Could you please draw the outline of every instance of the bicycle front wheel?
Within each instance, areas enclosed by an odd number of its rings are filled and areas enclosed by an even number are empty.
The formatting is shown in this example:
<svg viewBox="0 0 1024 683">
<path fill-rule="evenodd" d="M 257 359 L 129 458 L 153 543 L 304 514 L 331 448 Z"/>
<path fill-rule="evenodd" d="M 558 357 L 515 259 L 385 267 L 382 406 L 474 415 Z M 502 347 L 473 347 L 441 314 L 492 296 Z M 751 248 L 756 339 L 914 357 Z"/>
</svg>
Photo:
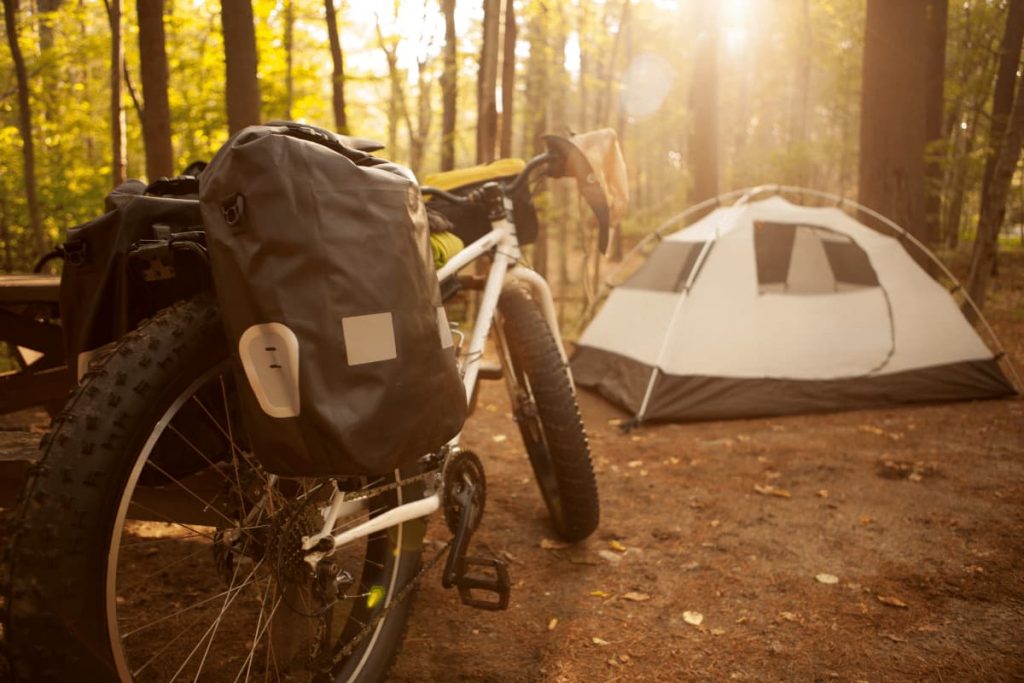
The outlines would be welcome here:
<svg viewBox="0 0 1024 683">
<path fill-rule="evenodd" d="M 524 288 L 511 284 L 503 290 L 499 303 L 504 353 L 512 371 L 506 375 L 512 399 L 513 409 L 535 476 L 555 529 L 562 538 L 569 541 L 580 541 L 596 530 L 599 520 L 599 500 L 588 444 L 569 373 L 550 328 L 537 303 Z"/>
<path fill-rule="evenodd" d="M 267 474 L 251 456 L 227 359 L 219 315 L 211 297 L 203 297 L 168 308 L 127 336 L 79 389 L 45 440 L 44 458 L 30 479 L 17 512 L 9 571 L 6 635 L 16 680 L 223 681 L 358 681 L 382 679 L 399 647 L 410 601 L 393 601 L 418 571 L 424 522 L 419 521 L 389 528 L 341 548 L 316 572 L 302 559 L 301 538 L 319 531 L 336 482 L 322 479 L 283 479 Z M 337 529 L 351 527 L 421 493 L 409 485 L 374 495 L 361 509 L 340 520 Z M 376 487 L 396 481 L 397 474 L 345 483 L 352 488 Z"/>
</svg>

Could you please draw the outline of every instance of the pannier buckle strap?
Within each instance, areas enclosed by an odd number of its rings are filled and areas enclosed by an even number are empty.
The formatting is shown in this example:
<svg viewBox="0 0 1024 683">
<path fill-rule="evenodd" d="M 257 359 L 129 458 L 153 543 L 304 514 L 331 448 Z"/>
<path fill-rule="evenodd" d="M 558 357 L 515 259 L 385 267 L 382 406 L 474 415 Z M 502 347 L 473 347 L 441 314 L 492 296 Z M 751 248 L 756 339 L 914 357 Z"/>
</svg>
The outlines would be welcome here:
<svg viewBox="0 0 1024 683">
<path fill-rule="evenodd" d="M 243 194 L 236 193 L 224 201 L 221 205 L 222 213 L 225 221 L 228 226 L 235 226 L 240 220 L 244 212 L 245 203 Z"/>
</svg>

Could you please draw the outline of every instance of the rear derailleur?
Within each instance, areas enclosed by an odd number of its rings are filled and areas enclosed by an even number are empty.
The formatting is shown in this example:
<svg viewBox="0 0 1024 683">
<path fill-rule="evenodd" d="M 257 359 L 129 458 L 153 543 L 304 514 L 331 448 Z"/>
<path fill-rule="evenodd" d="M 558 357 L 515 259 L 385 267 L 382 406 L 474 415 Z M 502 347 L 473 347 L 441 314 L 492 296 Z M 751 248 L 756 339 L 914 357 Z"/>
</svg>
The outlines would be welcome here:
<svg viewBox="0 0 1024 683">
<path fill-rule="evenodd" d="M 478 457 L 470 451 L 455 450 L 446 461 L 443 472 L 443 490 L 442 501 L 445 520 L 453 535 L 450 552 L 445 565 L 442 577 L 442 585 L 446 588 L 457 587 L 462 604 L 476 608 L 494 611 L 507 609 L 510 595 L 510 579 L 506 563 L 496 558 L 481 558 L 467 556 L 468 545 L 482 518 L 486 497 L 486 483 L 483 467 Z M 473 592 L 491 594 L 494 598 L 475 597 Z"/>
</svg>

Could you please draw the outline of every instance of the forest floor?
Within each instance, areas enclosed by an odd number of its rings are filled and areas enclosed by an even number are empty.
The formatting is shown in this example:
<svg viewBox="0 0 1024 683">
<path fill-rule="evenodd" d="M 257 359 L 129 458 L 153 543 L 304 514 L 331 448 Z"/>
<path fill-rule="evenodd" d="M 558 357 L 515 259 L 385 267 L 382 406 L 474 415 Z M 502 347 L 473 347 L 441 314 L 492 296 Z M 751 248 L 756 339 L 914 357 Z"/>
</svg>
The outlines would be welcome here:
<svg viewBox="0 0 1024 683">
<path fill-rule="evenodd" d="M 588 541 L 558 548 L 500 385 L 487 384 L 467 428 L 465 443 L 488 465 L 487 514 L 474 540 L 476 554 L 493 554 L 509 561 L 514 588 L 508 612 L 488 613 L 467 609 L 433 577 L 419 591 L 404 649 L 391 674 L 396 681 L 1024 681 L 1024 402 L 1015 399 L 751 420 L 657 425 L 622 434 L 618 422 L 629 417 L 593 394 L 581 391 L 580 402 L 594 457 L 602 504 L 601 527 Z M 1002 260 L 1003 270 L 987 305 L 988 316 L 1018 368 L 1024 368 L 1024 253 L 1018 250 Z M 431 527 L 436 540 L 446 540 L 442 524 Z"/>
<path fill-rule="evenodd" d="M 514 585 L 509 611 L 491 614 L 461 606 L 455 593 L 442 589 L 437 569 L 428 575 L 418 591 L 405 643 L 390 676 L 396 682 L 451 681 L 1024 681 L 1024 400 L 989 401 L 764 419 L 647 426 L 624 435 L 618 425 L 627 415 L 588 392 L 579 394 L 601 492 L 602 522 L 590 540 L 567 547 L 555 541 L 500 384 L 486 383 L 463 442 L 485 460 L 488 477 L 487 511 L 471 552 L 507 560 Z M 989 303 L 990 320 L 1019 367 L 1024 368 L 1024 253 L 1007 260 Z M 439 518 L 427 533 L 434 547 L 448 538 Z"/>
</svg>

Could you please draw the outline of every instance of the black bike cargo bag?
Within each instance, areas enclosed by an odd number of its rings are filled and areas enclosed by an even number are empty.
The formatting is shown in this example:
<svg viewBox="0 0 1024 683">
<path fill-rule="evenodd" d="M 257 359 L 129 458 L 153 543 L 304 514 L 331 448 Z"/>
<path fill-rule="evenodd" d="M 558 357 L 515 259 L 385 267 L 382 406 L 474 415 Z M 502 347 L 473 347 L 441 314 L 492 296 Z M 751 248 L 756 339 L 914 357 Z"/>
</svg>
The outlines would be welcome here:
<svg viewBox="0 0 1024 683">
<path fill-rule="evenodd" d="M 200 206 L 207 232 L 213 280 L 237 377 L 243 417 L 255 457 L 268 471 L 285 476 L 369 475 L 386 473 L 439 448 L 462 429 L 467 402 L 455 361 L 452 341 L 430 255 L 426 214 L 415 179 L 408 170 L 356 149 L 348 138 L 294 122 L 248 127 L 229 139 L 200 176 Z"/>
</svg>

